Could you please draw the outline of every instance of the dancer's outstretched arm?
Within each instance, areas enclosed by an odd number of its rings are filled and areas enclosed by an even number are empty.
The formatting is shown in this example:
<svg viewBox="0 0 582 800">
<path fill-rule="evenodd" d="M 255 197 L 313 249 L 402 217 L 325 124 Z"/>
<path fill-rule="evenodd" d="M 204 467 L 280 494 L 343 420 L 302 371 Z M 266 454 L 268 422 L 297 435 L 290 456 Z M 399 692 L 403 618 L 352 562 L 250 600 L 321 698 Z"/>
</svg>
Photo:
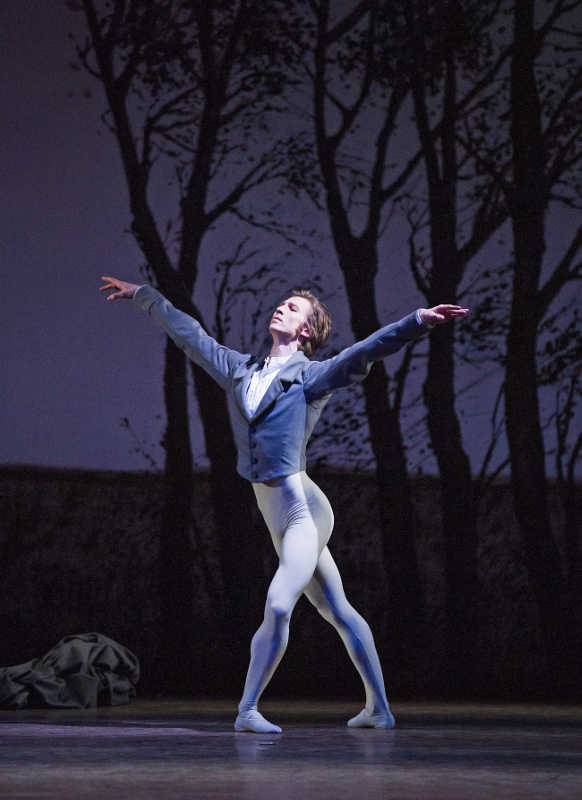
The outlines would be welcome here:
<svg viewBox="0 0 582 800">
<path fill-rule="evenodd" d="M 307 396 L 312 399 L 338 388 L 363 380 L 369 372 L 373 362 L 381 359 L 395 352 L 430 328 L 456 318 L 464 317 L 469 310 L 452 304 L 441 304 L 429 309 L 421 309 L 408 315 L 399 321 L 381 328 L 366 338 L 343 350 L 333 358 L 320 362 L 311 362 L 304 379 L 304 388 Z"/>
<path fill-rule="evenodd" d="M 223 388 L 227 387 L 233 370 L 240 364 L 246 362 L 250 356 L 238 352 L 220 344 L 206 332 L 194 318 L 176 308 L 159 292 L 149 285 L 140 286 L 112 277 L 103 277 L 105 284 L 100 287 L 100 291 L 114 291 L 107 296 L 107 300 L 133 299 L 140 308 L 145 311 L 186 354 L 193 361 L 200 366 Z"/>
</svg>

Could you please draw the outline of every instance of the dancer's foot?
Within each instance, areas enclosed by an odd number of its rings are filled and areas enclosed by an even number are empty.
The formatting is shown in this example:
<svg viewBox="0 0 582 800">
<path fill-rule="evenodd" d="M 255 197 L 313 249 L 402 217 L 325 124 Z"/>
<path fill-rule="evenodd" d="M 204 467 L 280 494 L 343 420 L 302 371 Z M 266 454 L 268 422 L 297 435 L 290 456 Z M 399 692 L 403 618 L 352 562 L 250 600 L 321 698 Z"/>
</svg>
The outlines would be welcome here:
<svg viewBox="0 0 582 800">
<path fill-rule="evenodd" d="M 256 710 L 251 710 L 239 713 L 234 724 L 234 729 L 239 732 L 270 733 L 282 733 L 282 729 L 278 726 L 271 723 L 267 720 Z"/>
<path fill-rule="evenodd" d="M 347 722 L 347 726 L 351 728 L 379 728 L 390 729 L 395 726 L 395 720 L 392 714 L 388 711 L 375 713 L 371 712 L 364 708 L 360 713 L 352 718 Z"/>
</svg>

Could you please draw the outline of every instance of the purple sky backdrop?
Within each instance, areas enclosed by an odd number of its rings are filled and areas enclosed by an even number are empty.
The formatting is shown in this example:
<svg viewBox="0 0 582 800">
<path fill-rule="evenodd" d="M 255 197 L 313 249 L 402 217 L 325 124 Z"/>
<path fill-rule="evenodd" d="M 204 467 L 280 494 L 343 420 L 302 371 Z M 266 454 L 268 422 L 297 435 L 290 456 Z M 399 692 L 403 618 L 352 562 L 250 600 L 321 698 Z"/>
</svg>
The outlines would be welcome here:
<svg viewBox="0 0 582 800">
<path fill-rule="evenodd" d="M 2 264 L 2 336 L 0 344 L 3 376 L 0 398 L 0 462 L 105 469 L 143 469 L 148 466 L 141 454 L 131 452 L 134 440 L 119 424 L 125 416 L 161 467 L 164 455 L 158 444 L 163 431 L 164 412 L 162 395 L 163 335 L 130 303 L 107 304 L 97 292 L 100 274 L 111 274 L 139 282 L 142 257 L 127 229 L 129 218 L 126 188 L 114 139 L 99 122 L 104 103 L 99 85 L 89 77 L 70 68 L 74 53 L 66 35 L 81 24 L 81 18 L 66 9 L 65 4 L 10 0 L 1 4 L 1 101 L 5 117 L 1 166 L 2 198 L 0 253 Z M 379 280 L 379 312 L 386 323 L 423 304 L 408 274 L 406 244 L 391 228 L 383 256 L 393 265 Z M 462 395 L 459 402 L 466 444 L 476 471 L 488 435 L 491 398 L 500 377 L 498 373 Z M 325 234 L 317 249 L 337 330 L 336 347 L 352 341 L 341 279 Z M 228 251 L 219 233 L 206 240 L 201 261 L 211 266 Z M 313 260 L 300 253 L 294 256 L 293 276 L 307 277 L 314 266 Z M 199 466 L 206 464 L 194 405 L 192 409 L 194 449 Z M 202 277 L 198 297 L 212 308 L 211 269 Z M 294 209 L 300 224 L 310 225 L 314 210 L 305 201 Z M 236 321 L 229 344 L 239 348 L 243 320 Z M 276 242 L 264 256 L 276 260 L 286 247 Z M 424 414 L 421 402 L 406 420 L 405 428 Z M 477 375 L 464 371 L 459 385 L 469 385 Z M 413 379 L 409 397 L 417 396 L 421 384 Z M 266 243 L 252 231 L 253 245 Z M 418 426 L 410 431 L 411 442 L 417 439 Z M 429 459 L 423 465 L 431 472 L 435 467 Z M 161 203 L 166 189 L 160 184 Z"/>
</svg>

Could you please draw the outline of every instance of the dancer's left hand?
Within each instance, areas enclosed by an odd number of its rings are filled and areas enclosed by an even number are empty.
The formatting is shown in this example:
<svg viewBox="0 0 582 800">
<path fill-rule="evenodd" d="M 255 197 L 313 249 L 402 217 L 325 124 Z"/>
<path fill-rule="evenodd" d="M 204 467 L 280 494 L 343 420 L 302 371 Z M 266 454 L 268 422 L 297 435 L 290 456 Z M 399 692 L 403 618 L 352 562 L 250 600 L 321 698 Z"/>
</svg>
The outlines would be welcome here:
<svg viewBox="0 0 582 800">
<path fill-rule="evenodd" d="M 469 313 L 469 309 L 450 304 L 440 304 L 429 309 L 420 309 L 419 314 L 422 322 L 428 326 L 432 326 L 445 323 L 456 318 L 461 318 L 465 316 Z"/>
</svg>

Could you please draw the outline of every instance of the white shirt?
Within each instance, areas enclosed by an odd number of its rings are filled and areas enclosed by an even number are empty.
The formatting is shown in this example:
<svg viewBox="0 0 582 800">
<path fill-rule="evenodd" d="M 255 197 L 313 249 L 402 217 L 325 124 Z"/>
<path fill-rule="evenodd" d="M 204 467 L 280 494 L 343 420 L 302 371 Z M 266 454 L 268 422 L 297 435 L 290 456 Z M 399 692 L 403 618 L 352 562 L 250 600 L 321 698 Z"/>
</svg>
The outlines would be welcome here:
<svg viewBox="0 0 582 800">
<path fill-rule="evenodd" d="M 252 375 L 246 391 L 245 401 L 248 411 L 252 414 L 256 411 L 263 397 L 283 365 L 290 358 L 292 354 L 276 357 L 267 357 L 261 370 L 256 370 Z"/>
</svg>

